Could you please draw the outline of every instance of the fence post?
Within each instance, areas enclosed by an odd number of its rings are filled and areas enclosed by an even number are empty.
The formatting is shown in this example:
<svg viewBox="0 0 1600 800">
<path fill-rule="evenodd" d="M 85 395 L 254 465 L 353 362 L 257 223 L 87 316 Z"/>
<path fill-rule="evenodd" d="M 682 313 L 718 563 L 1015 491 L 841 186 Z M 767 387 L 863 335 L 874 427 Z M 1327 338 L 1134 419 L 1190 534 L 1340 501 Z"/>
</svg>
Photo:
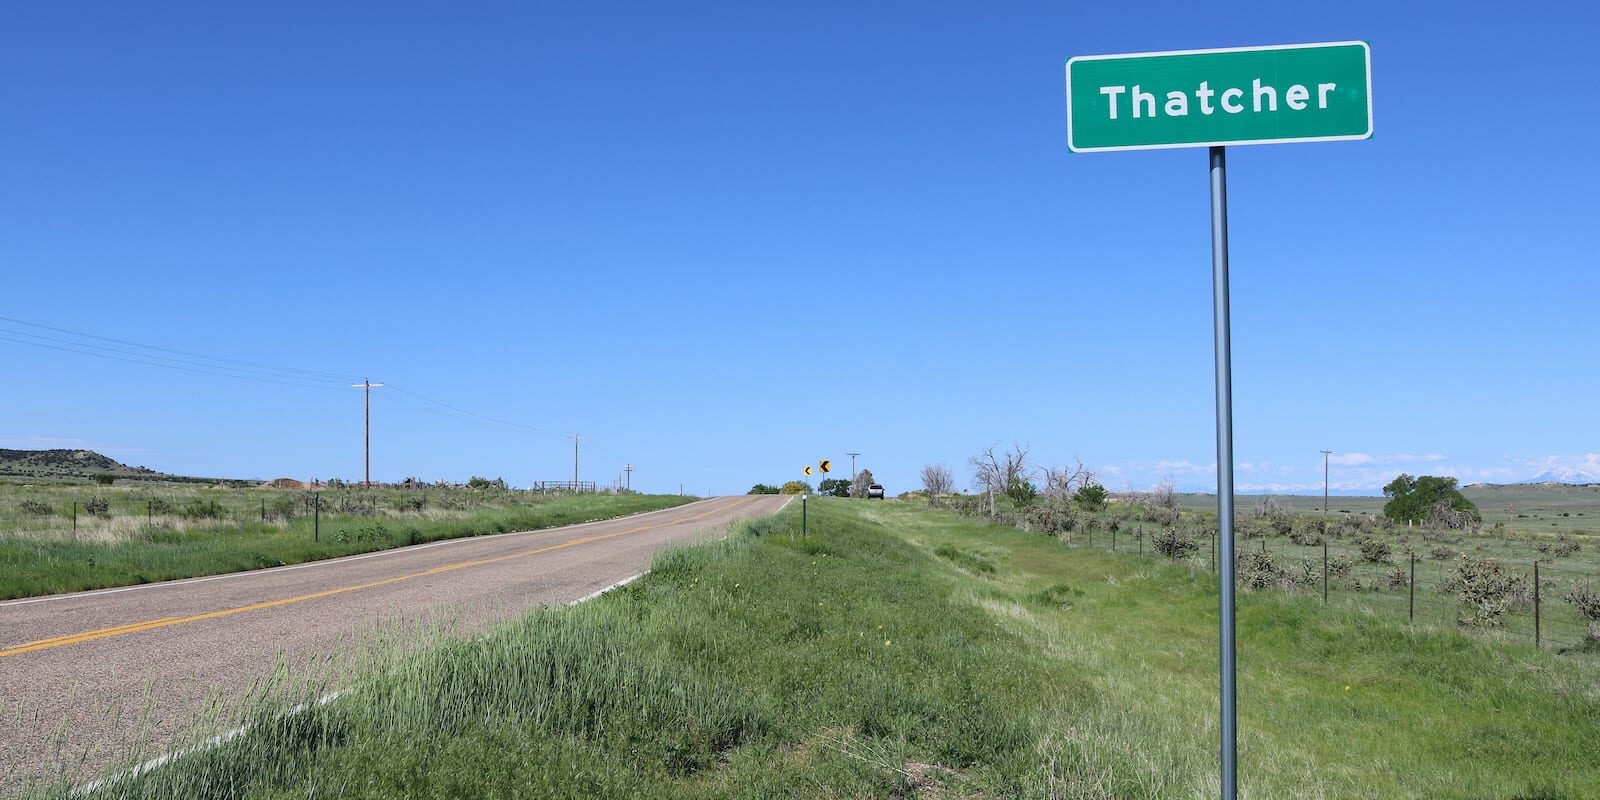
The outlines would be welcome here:
<svg viewBox="0 0 1600 800">
<path fill-rule="evenodd" d="M 1325 538 L 1322 543 L 1323 557 L 1322 561 L 1323 593 L 1323 598 L 1325 605 L 1328 601 L 1329 566 L 1328 561 L 1328 545 Z"/>
<path fill-rule="evenodd" d="M 1211 552 L 1210 561 L 1211 571 L 1215 574 L 1217 565 L 1216 560 L 1217 533 L 1214 531 L 1211 537 Z"/>
<path fill-rule="evenodd" d="M 320 542 L 320 492 L 314 493 L 314 542 Z"/>
<path fill-rule="evenodd" d="M 1138 535 L 1138 545 L 1139 555 L 1142 556 L 1143 548 L 1143 538 L 1144 540 L 1143 532 L 1142 523 L 1139 528 Z"/>
<path fill-rule="evenodd" d="M 147 525 L 153 524 L 153 499 L 147 501 Z"/>
<path fill-rule="evenodd" d="M 265 500 L 266 499 L 262 498 L 261 503 L 261 521 L 266 522 Z"/>
<path fill-rule="evenodd" d="M 1415 576 L 1416 556 L 1414 551 L 1408 551 L 1409 555 L 1410 576 L 1408 582 L 1409 597 L 1408 606 L 1408 615 L 1409 621 L 1414 622 L 1415 610 Z"/>
<path fill-rule="evenodd" d="M 78 508 L 78 501 L 74 501 L 72 509 L 72 526 L 74 535 L 76 535 L 78 528 L 77 516 Z"/>
<path fill-rule="evenodd" d="M 1116 547 L 1116 530 L 1114 527 L 1111 532 L 1111 551 L 1115 553 Z"/>
<path fill-rule="evenodd" d="M 1540 582 L 1539 563 L 1537 559 L 1533 564 L 1534 590 L 1534 607 L 1536 648 L 1542 649 L 1541 612 L 1541 595 Z"/>
</svg>

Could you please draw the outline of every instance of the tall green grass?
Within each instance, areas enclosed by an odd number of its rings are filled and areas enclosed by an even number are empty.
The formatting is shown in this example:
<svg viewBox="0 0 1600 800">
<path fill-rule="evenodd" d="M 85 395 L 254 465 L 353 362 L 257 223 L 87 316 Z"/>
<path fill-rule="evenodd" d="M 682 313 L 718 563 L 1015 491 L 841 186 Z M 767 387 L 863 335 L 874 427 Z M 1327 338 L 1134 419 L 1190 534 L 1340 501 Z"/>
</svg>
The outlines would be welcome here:
<svg viewBox="0 0 1600 800">
<path fill-rule="evenodd" d="M 1215 784 L 1215 589 L 1205 574 L 1130 556 L 1071 549 L 1049 538 L 890 503 L 839 500 L 812 503 L 809 536 L 798 532 L 798 509 L 743 525 L 730 540 L 664 553 L 649 577 L 580 607 L 539 610 L 474 642 L 449 640 L 380 660 L 360 673 L 339 701 L 289 716 L 264 706 L 246 735 L 97 793 L 98 797 L 291 798 L 334 797 L 661 798 L 841 797 L 1184 798 L 1211 795 Z M 1248 798 L 1599 797 L 1600 683 L 1594 664 L 1445 632 L 1420 631 L 1354 612 L 1323 613 L 1299 597 L 1263 593 L 1244 595 L 1241 605 L 1241 781 Z"/>
<path fill-rule="evenodd" d="M 293 564 L 439 540 L 553 527 L 672 507 L 694 500 L 677 495 L 573 495 L 484 506 L 443 518 L 420 515 L 353 516 L 324 513 L 318 526 L 312 519 L 299 518 L 286 523 L 232 523 L 223 528 L 173 529 L 157 526 L 142 531 L 135 539 L 116 541 L 82 541 L 14 535 L 0 536 L 0 599 L 4 599 L 137 584 Z"/>
</svg>

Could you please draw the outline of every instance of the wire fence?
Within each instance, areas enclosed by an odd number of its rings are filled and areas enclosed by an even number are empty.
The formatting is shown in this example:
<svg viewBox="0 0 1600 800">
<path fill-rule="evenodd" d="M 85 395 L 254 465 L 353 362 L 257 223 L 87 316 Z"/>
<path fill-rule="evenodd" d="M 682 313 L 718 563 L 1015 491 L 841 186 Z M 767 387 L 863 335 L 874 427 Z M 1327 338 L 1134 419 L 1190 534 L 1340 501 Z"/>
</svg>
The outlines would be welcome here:
<svg viewBox="0 0 1600 800">
<path fill-rule="evenodd" d="M 180 486 L 108 487 L 62 484 L 39 486 L 10 486 L 0 493 L 0 539 L 47 539 L 108 542 L 146 540 L 192 531 L 258 530 L 302 525 L 330 517 L 449 518 L 469 515 L 482 508 L 519 506 L 541 502 L 564 492 L 511 489 L 495 483 L 481 488 L 424 484 L 374 487 L 230 488 Z"/>
<path fill-rule="evenodd" d="M 1331 548 L 1328 540 L 1311 546 L 1260 538 L 1238 539 L 1235 551 L 1235 575 L 1244 591 L 1284 591 L 1320 597 L 1325 604 L 1366 609 L 1379 616 L 1447 628 L 1497 634 L 1527 639 L 1539 647 L 1562 651 L 1594 649 L 1600 631 L 1569 598 L 1575 588 L 1590 589 L 1597 583 L 1595 574 L 1536 561 L 1525 567 L 1493 564 L 1494 573 L 1486 577 L 1473 574 L 1460 558 L 1429 559 L 1409 550 L 1383 559 L 1358 562 Z M 1069 547 L 1099 549 L 1181 562 L 1216 573 L 1218 565 L 1218 542 L 1215 528 L 1186 531 L 1194 551 L 1174 560 L 1161 555 L 1154 538 L 1168 528 L 1136 523 L 1111 529 L 1085 528 L 1060 535 Z"/>
</svg>

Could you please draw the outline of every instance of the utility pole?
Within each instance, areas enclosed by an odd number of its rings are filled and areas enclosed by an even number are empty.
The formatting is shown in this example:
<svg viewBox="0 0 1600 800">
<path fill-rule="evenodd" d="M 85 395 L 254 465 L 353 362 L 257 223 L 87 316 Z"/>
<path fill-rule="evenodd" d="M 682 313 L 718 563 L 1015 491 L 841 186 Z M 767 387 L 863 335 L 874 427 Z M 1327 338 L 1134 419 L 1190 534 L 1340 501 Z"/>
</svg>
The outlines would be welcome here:
<svg viewBox="0 0 1600 800">
<path fill-rule="evenodd" d="M 625 481 L 625 491 L 631 491 L 631 473 L 634 469 L 633 465 L 630 463 L 624 465 Z"/>
<path fill-rule="evenodd" d="M 574 465 L 573 492 L 579 491 L 579 443 L 582 437 L 577 433 L 568 437 L 574 439 Z"/>
<path fill-rule="evenodd" d="M 854 490 L 857 472 L 856 471 L 856 458 L 861 453 L 851 452 L 846 453 L 851 459 L 851 474 L 852 478 L 850 484 L 850 496 L 854 497 Z"/>
<path fill-rule="evenodd" d="M 1330 450 L 1322 450 L 1321 452 L 1324 456 L 1324 470 L 1325 474 L 1324 489 L 1324 517 L 1328 516 L 1328 467 Z"/>
<path fill-rule="evenodd" d="M 365 460 L 364 487 L 370 489 L 370 394 L 372 389 L 383 387 L 383 383 L 373 383 L 365 378 L 361 384 L 352 384 L 352 388 L 360 388 L 364 390 L 365 406 L 365 416 L 364 420 L 365 438 L 364 446 Z"/>
</svg>

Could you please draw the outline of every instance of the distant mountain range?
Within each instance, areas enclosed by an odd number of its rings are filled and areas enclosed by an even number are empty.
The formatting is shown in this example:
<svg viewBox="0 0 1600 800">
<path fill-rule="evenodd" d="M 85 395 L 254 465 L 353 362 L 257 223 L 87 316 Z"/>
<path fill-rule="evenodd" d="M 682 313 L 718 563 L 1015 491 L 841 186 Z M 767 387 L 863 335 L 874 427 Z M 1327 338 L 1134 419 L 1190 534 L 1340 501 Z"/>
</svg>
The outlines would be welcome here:
<svg viewBox="0 0 1600 800">
<path fill-rule="evenodd" d="M 1571 467 L 1557 467 L 1545 471 L 1521 483 L 1528 484 L 1551 483 L 1580 485 L 1600 483 L 1600 476 L 1583 470 Z"/>
</svg>

